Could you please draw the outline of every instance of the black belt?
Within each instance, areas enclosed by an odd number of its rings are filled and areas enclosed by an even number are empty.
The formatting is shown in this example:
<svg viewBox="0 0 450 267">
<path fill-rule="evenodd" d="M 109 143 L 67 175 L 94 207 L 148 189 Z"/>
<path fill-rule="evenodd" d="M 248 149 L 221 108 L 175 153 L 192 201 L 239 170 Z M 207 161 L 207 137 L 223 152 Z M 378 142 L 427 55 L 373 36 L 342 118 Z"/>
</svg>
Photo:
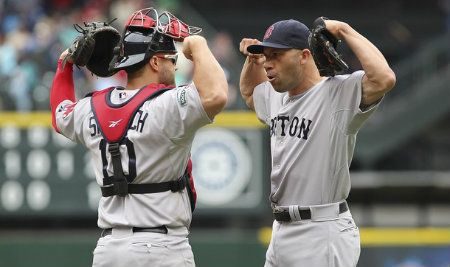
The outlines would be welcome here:
<svg viewBox="0 0 450 267">
<path fill-rule="evenodd" d="M 292 220 L 290 216 L 290 214 L 288 210 L 284 210 L 282 211 L 274 211 L 273 213 L 275 220 L 279 221 L 280 222 L 289 222 Z M 298 208 L 299 210 L 300 218 L 303 220 L 311 219 L 311 213 L 310 209 L 302 209 Z M 348 211 L 348 206 L 346 202 L 344 201 L 339 204 L 339 214 L 343 213 L 347 211 Z"/>
<path fill-rule="evenodd" d="M 132 229 L 133 233 L 138 232 L 149 232 L 156 233 L 167 234 L 168 232 L 167 227 L 165 226 L 160 226 L 158 227 L 143 228 L 137 227 L 133 227 Z M 104 237 L 112 234 L 112 228 L 108 228 L 103 230 L 101 234 L 101 237 Z"/>
<path fill-rule="evenodd" d="M 159 183 L 139 184 L 127 184 L 127 194 L 139 194 L 156 193 L 168 191 L 177 192 L 182 190 L 186 187 L 187 181 L 184 175 L 178 179 L 174 181 L 163 182 Z M 117 195 L 119 194 L 118 184 L 111 184 L 113 185 L 101 187 L 102 196 L 107 197 Z"/>
</svg>

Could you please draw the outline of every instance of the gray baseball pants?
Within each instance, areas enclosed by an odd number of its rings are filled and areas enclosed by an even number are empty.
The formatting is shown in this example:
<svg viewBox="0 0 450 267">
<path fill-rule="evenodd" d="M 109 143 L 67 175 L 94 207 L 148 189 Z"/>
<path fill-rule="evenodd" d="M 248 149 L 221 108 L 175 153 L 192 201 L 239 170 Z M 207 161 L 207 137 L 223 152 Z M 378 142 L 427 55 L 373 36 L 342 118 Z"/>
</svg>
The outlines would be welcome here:
<svg viewBox="0 0 450 267">
<path fill-rule="evenodd" d="M 133 233 L 130 228 L 128 231 L 114 232 L 110 235 L 102 237 L 98 240 L 97 245 L 93 253 L 93 267 L 122 267 L 126 266 L 141 267 L 171 267 L 175 266 L 188 267 L 195 267 L 195 263 L 193 253 L 187 237 L 173 236 L 159 233 L 143 232 Z"/>
<path fill-rule="evenodd" d="M 349 211 L 339 214 L 339 217 L 332 220 L 320 221 L 304 220 L 288 222 L 281 222 L 274 221 L 272 231 L 272 235 L 269 247 L 266 254 L 266 258 L 265 267 L 308 267 L 312 266 L 317 267 L 356 267 L 360 253 L 360 238 L 359 231 Z"/>
</svg>

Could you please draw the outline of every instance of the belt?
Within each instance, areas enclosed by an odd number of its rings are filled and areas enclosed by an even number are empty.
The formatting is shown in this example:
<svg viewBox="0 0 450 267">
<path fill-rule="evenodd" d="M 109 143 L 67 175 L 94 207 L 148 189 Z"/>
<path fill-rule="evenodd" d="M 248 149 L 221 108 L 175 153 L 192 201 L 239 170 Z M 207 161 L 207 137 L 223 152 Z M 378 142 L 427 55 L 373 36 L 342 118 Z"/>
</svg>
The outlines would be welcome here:
<svg viewBox="0 0 450 267">
<path fill-rule="evenodd" d="M 147 232 L 156 233 L 167 234 L 168 232 L 167 227 L 165 226 L 158 226 L 160 227 L 143 228 L 137 227 L 133 227 L 132 229 L 133 233 L 138 232 Z M 104 237 L 112 234 L 112 228 L 102 229 L 101 237 Z"/>
<path fill-rule="evenodd" d="M 101 186 L 102 197 L 108 197 L 118 195 L 121 190 L 121 186 L 123 186 L 124 194 L 139 194 L 156 193 L 168 191 L 177 192 L 182 190 L 186 187 L 188 178 L 186 178 L 186 174 L 176 180 L 172 181 L 158 183 L 136 184 L 129 184 L 125 181 L 115 182 L 111 182 L 113 181 L 111 177 L 103 179 L 105 184 L 105 182 L 109 183 L 109 186 Z"/>
<path fill-rule="evenodd" d="M 290 210 L 283 210 L 279 211 L 274 211 L 273 213 L 275 220 L 279 221 L 280 222 L 288 222 L 292 221 L 289 211 Z M 302 220 L 306 220 L 311 219 L 311 210 L 309 209 L 300 209 L 300 207 L 298 208 L 300 216 Z M 343 213 L 347 211 L 348 211 L 348 206 L 346 202 L 344 201 L 339 204 L 339 214 Z"/>
</svg>

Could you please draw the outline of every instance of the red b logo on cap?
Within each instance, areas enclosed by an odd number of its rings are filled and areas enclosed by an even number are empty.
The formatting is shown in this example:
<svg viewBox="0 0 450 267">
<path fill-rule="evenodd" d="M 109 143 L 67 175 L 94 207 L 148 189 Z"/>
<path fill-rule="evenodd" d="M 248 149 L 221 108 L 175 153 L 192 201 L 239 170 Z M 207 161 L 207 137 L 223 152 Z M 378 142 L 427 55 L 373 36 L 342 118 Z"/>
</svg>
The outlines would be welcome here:
<svg viewBox="0 0 450 267">
<path fill-rule="evenodd" d="M 265 34 L 263 38 L 264 40 L 270 37 L 274 28 L 273 24 L 272 26 L 271 26 L 267 29 Z"/>
</svg>

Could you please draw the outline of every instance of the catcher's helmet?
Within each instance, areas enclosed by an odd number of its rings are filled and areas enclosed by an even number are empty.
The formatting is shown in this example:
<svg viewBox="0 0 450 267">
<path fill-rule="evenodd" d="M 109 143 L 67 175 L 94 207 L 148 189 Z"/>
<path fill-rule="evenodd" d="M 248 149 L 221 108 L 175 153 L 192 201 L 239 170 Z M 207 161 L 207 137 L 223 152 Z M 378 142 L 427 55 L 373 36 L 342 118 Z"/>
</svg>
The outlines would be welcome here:
<svg viewBox="0 0 450 267">
<path fill-rule="evenodd" d="M 115 55 L 110 64 L 110 70 L 116 71 L 125 70 L 128 72 L 132 72 L 137 70 L 146 64 L 146 63 L 154 54 L 159 52 L 168 53 L 177 53 L 173 38 L 158 31 L 156 29 L 158 22 L 158 15 L 155 9 L 149 8 L 134 12 L 126 23 L 122 40 L 121 45 L 115 48 Z M 156 17 L 152 18 L 152 14 Z"/>
</svg>

